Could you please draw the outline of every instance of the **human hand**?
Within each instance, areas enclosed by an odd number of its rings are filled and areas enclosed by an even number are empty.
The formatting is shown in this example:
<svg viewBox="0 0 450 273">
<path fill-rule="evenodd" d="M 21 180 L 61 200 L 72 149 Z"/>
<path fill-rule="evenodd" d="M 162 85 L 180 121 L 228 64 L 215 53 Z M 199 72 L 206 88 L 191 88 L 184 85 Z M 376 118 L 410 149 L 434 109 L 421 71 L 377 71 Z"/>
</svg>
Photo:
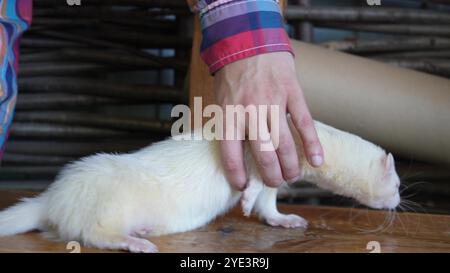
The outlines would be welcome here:
<svg viewBox="0 0 450 273">
<path fill-rule="evenodd" d="M 277 148 L 273 151 L 261 151 L 260 146 L 263 140 L 259 139 L 250 141 L 250 147 L 259 167 L 264 182 L 267 186 L 278 187 L 283 181 L 294 182 L 300 178 L 301 171 L 293 137 L 289 128 L 287 117 L 288 112 L 291 116 L 292 122 L 302 139 L 306 158 L 312 167 L 319 167 L 323 162 L 323 151 L 316 132 L 312 118 L 305 101 L 302 90 L 298 82 L 293 56 L 288 52 L 274 52 L 258 55 L 236 61 L 225 66 L 215 74 L 214 85 L 217 103 L 225 109 L 225 105 L 241 105 L 245 107 L 249 105 L 279 105 L 279 139 Z M 229 181 L 234 188 L 242 190 L 246 187 L 247 178 L 244 163 L 243 140 L 221 140 L 220 149 L 222 163 Z M 269 122 L 262 128 L 267 130 L 271 127 Z"/>
</svg>

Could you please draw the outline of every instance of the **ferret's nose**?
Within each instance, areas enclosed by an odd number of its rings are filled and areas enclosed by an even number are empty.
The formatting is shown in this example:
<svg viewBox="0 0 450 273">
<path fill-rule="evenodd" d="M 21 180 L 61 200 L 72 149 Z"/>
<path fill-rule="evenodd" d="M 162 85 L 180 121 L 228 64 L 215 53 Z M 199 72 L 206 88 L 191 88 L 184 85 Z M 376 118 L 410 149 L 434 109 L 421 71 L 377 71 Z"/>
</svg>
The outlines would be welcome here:
<svg viewBox="0 0 450 273">
<path fill-rule="evenodd" d="M 387 209 L 394 209 L 399 205 L 401 200 L 400 197 L 399 193 L 397 192 L 394 196 L 386 201 L 388 202 L 385 202 L 384 207 Z"/>
</svg>

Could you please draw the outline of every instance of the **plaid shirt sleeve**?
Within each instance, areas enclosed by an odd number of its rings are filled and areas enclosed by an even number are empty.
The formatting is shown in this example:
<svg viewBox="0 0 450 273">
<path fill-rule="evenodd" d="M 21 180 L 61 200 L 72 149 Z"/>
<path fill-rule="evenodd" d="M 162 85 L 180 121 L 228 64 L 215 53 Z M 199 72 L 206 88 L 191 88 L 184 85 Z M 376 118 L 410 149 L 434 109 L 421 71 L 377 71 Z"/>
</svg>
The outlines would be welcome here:
<svg viewBox="0 0 450 273">
<path fill-rule="evenodd" d="M 200 0 L 198 1 L 188 0 L 192 10 L 199 13 L 201 22 L 203 39 L 201 46 L 201 56 L 208 66 L 210 73 L 214 73 L 224 66 L 235 61 L 256 55 L 270 52 L 285 51 L 293 53 L 287 34 L 284 28 L 282 15 L 277 0 Z"/>
<path fill-rule="evenodd" d="M 32 0 L 6 0 L 0 2 L 0 160 L 3 153 L 4 147 L 9 131 L 9 127 L 11 123 L 17 95 L 17 81 L 19 44 L 19 40 L 22 34 L 28 27 L 31 23 L 32 7 Z"/>
</svg>

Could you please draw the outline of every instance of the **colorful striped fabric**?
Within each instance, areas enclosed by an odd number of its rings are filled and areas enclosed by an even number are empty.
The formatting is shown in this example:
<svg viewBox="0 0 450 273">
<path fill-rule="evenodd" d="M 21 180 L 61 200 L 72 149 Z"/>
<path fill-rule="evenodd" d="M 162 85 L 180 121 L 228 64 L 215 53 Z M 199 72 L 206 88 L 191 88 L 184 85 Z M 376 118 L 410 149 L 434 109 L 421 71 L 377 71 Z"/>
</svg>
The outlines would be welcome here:
<svg viewBox="0 0 450 273">
<path fill-rule="evenodd" d="M 190 0 L 191 9 L 199 13 L 202 27 L 202 32 L 203 38 L 201 48 L 201 56 L 208 66 L 211 73 L 215 72 L 224 66 L 232 62 L 255 55 L 264 53 L 280 51 L 288 51 L 293 53 L 288 37 L 284 29 L 283 20 L 277 0 L 206 0 L 194 1 Z"/>
<path fill-rule="evenodd" d="M 9 127 L 11 122 L 17 95 L 17 83 L 18 59 L 19 39 L 24 30 L 31 24 L 32 6 L 32 0 L 0 0 L 0 75 L 0 146 L 1 144 L 0 158 L 2 157 L 5 143 L 9 132 Z"/>
</svg>

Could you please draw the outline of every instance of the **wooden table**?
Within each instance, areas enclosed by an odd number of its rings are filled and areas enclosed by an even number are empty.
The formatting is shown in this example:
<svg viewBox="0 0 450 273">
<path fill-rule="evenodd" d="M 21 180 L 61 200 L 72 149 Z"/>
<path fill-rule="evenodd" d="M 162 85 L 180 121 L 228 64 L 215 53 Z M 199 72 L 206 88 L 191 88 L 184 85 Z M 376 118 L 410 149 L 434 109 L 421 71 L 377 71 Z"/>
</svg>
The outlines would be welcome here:
<svg viewBox="0 0 450 273">
<path fill-rule="evenodd" d="M 382 226 L 388 214 L 387 212 L 362 209 L 354 209 L 289 205 L 279 205 L 283 212 L 297 213 L 309 220 L 310 224 L 308 230 L 275 228 L 262 224 L 256 218 L 244 218 L 238 209 L 202 228 L 189 232 L 159 237 L 150 239 L 159 246 L 160 252 L 371 252 L 366 247 L 373 246 L 372 250 L 377 250 L 378 243 L 381 252 L 450 252 L 450 216 L 407 213 L 398 213 L 396 218 L 391 227 L 377 232 L 370 231 Z M 53 242 L 43 238 L 39 233 L 33 232 L 26 234 L 8 237 L 0 237 L 0 252 L 68 252 L 65 242 Z M 8 191 L 0 191 L 0 209 L 15 203 L 18 198 L 34 195 L 30 192 Z M 107 252 L 89 248 L 82 248 L 80 252 Z"/>
</svg>

